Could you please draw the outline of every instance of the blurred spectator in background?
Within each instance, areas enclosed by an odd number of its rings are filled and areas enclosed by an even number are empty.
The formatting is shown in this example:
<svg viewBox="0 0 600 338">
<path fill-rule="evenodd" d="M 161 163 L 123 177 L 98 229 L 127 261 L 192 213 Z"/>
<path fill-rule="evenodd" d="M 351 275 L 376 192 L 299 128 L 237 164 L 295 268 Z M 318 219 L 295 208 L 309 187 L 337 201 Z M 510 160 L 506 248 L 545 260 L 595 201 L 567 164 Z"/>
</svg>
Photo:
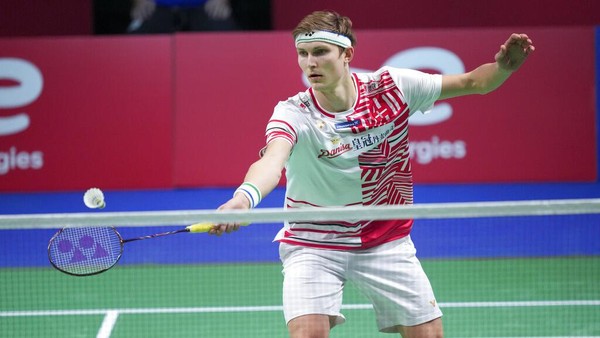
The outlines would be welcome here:
<svg viewBox="0 0 600 338">
<path fill-rule="evenodd" d="M 230 0 L 132 0 L 131 15 L 132 21 L 128 28 L 128 32 L 134 34 L 161 33 L 173 33 L 179 31 L 219 31 L 234 30 L 239 29 L 232 14 L 232 9 Z"/>
<path fill-rule="evenodd" d="M 172 33 L 176 31 L 244 30 L 272 30 L 271 7 L 271 0 L 93 0 L 94 6 L 94 35 L 133 33 L 141 34 L 148 33 Z"/>
</svg>

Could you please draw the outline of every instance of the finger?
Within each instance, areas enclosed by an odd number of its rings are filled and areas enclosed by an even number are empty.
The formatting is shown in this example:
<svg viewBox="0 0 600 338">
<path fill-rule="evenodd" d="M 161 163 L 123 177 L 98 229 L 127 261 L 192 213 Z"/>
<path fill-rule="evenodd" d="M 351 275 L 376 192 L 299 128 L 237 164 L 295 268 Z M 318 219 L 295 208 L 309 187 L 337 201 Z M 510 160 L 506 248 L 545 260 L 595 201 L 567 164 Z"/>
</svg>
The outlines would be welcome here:
<svg viewBox="0 0 600 338">
<path fill-rule="evenodd" d="M 501 45 L 500 47 L 500 51 L 497 53 L 501 56 L 504 56 L 506 53 L 508 49 L 506 45 Z"/>
<path fill-rule="evenodd" d="M 498 61 L 500 61 L 505 58 L 506 52 L 507 47 L 505 45 L 501 45 L 500 48 L 500 49 L 495 56 L 495 60 Z"/>
<path fill-rule="evenodd" d="M 226 233 L 230 233 L 239 230 L 240 226 L 240 224 L 238 223 L 234 223 L 232 224 L 228 224 L 225 230 Z"/>
<path fill-rule="evenodd" d="M 519 34 L 521 41 L 522 41 L 527 44 L 530 45 L 532 44 L 532 40 L 529 38 L 527 34 Z"/>
<path fill-rule="evenodd" d="M 531 41 L 526 34 L 517 34 L 513 33 L 506 42 L 505 46 L 509 47 L 513 45 L 523 47 L 523 48 L 527 45 L 531 43 Z"/>
<path fill-rule="evenodd" d="M 208 231 L 209 234 L 219 236 L 223 233 L 224 229 L 224 225 L 214 225 L 213 228 Z"/>
<path fill-rule="evenodd" d="M 240 225 L 238 224 L 231 224 L 227 223 L 229 224 L 224 224 L 216 225 L 207 233 L 219 236 L 225 233 L 229 234 L 230 233 L 238 230 Z"/>
<path fill-rule="evenodd" d="M 518 41 L 519 39 L 519 34 L 512 33 L 510 36 L 503 45 L 508 47 L 509 46 L 515 43 L 515 41 Z"/>
<path fill-rule="evenodd" d="M 530 46 L 534 45 L 533 44 L 532 40 L 525 34 L 518 34 L 519 37 L 517 41 L 518 41 L 519 45 L 525 49 Z"/>
</svg>

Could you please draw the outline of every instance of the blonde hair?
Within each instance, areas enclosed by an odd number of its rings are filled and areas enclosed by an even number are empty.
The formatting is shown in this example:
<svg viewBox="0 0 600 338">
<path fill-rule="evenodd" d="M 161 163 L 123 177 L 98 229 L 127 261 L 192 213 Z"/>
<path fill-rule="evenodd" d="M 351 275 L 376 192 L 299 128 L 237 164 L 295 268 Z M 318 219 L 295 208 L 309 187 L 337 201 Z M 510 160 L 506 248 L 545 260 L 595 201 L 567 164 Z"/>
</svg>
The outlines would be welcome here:
<svg viewBox="0 0 600 338">
<path fill-rule="evenodd" d="M 356 43 L 356 38 L 352 30 L 352 23 L 350 19 L 333 11 L 316 11 L 303 18 L 293 31 L 292 34 L 295 39 L 298 35 L 314 31 L 327 31 L 336 33 L 348 37 L 350 40 L 353 47 Z"/>
</svg>

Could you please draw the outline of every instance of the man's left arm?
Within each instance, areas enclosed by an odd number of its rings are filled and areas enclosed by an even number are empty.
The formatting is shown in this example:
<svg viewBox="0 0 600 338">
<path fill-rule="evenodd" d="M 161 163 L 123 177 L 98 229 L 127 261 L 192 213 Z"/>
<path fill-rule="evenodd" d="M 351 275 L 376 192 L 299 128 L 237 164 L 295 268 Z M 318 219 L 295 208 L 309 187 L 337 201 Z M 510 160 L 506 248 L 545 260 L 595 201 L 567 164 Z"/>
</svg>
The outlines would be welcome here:
<svg viewBox="0 0 600 338">
<path fill-rule="evenodd" d="M 451 75 L 443 75 L 441 93 L 439 99 L 444 99 L 473 94 L 486 94 L 500 87 L 510 76 L 515 71 L 523 64 L 529 55 L 535 48 L 530 38 L 525 34 L 512 34 L 506 42 L 500 46 L 500 50 L 495 56 L 495 62 L 484 64 L 469 72 L 461 74 Z"/>
</svg>

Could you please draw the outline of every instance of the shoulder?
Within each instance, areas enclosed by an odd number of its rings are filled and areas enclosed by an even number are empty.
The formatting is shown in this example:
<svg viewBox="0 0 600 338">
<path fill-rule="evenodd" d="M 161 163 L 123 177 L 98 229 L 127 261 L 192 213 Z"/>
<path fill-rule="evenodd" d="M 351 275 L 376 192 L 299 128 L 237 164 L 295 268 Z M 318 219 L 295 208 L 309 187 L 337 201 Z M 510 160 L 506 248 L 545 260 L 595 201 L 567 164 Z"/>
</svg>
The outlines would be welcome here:
<svg viewBox="0 0 600 338">
<path fill-rule="evenodd" d="M 379 69 L 378 72 L 386 73 L 396 80 L 405 80 L 409 81 L 414 80 L 430 79 L 436 77 L 440 77 L 440 75 L 426 73 L 418 70 L 403 68 L 398 68 L 386 66 Z"/>
<path fill-rule="evenodd" d="M 418 70 L 385 66 L 379 69 L 375 74 L 383 74 L 379 76 L 386 76 L 398 86 L 403 89 L 411 88 L 412 89 L 422 88 L 441 87 L 442 79 L 442 75 L 426 73 Z"/>
<path fill-rule="evenodd" d="M 378 79 L 387 76 L 400 76 L 404 75 L 409 76 L 415 76 L 419 74 L 426 74 L 415 70 L 403 68 L 399 68 L 388 66 L 384 66 L 372 72 L 356 72 L 355 75 L 361 79 Z"/>
<path fill-rule="evenodd" d="M 299 112 L 306 108 L 306 107 L 311 105 L 310 95 L 307 90 L 306 92 L 301 92 L 282 101 L 279 101 L 275 107 L 275 111 L 282 110 L 293 112 Z"/>
<path fill-rule="evenodd" d="M 380 81 L 390 80 L 394 82 L 395 84 L 400 85 L 407 82 L 413 82 L 437 80 L 438 76 L 441 83 L 441 75 L 431 74 L 416 70 L 404 68 L 399 68 L 388 66 L 384 66 L 373 72 L 354 73 L 360 82 L 367 83 L 375 81 L 382 82 Z"/>
</svg>

